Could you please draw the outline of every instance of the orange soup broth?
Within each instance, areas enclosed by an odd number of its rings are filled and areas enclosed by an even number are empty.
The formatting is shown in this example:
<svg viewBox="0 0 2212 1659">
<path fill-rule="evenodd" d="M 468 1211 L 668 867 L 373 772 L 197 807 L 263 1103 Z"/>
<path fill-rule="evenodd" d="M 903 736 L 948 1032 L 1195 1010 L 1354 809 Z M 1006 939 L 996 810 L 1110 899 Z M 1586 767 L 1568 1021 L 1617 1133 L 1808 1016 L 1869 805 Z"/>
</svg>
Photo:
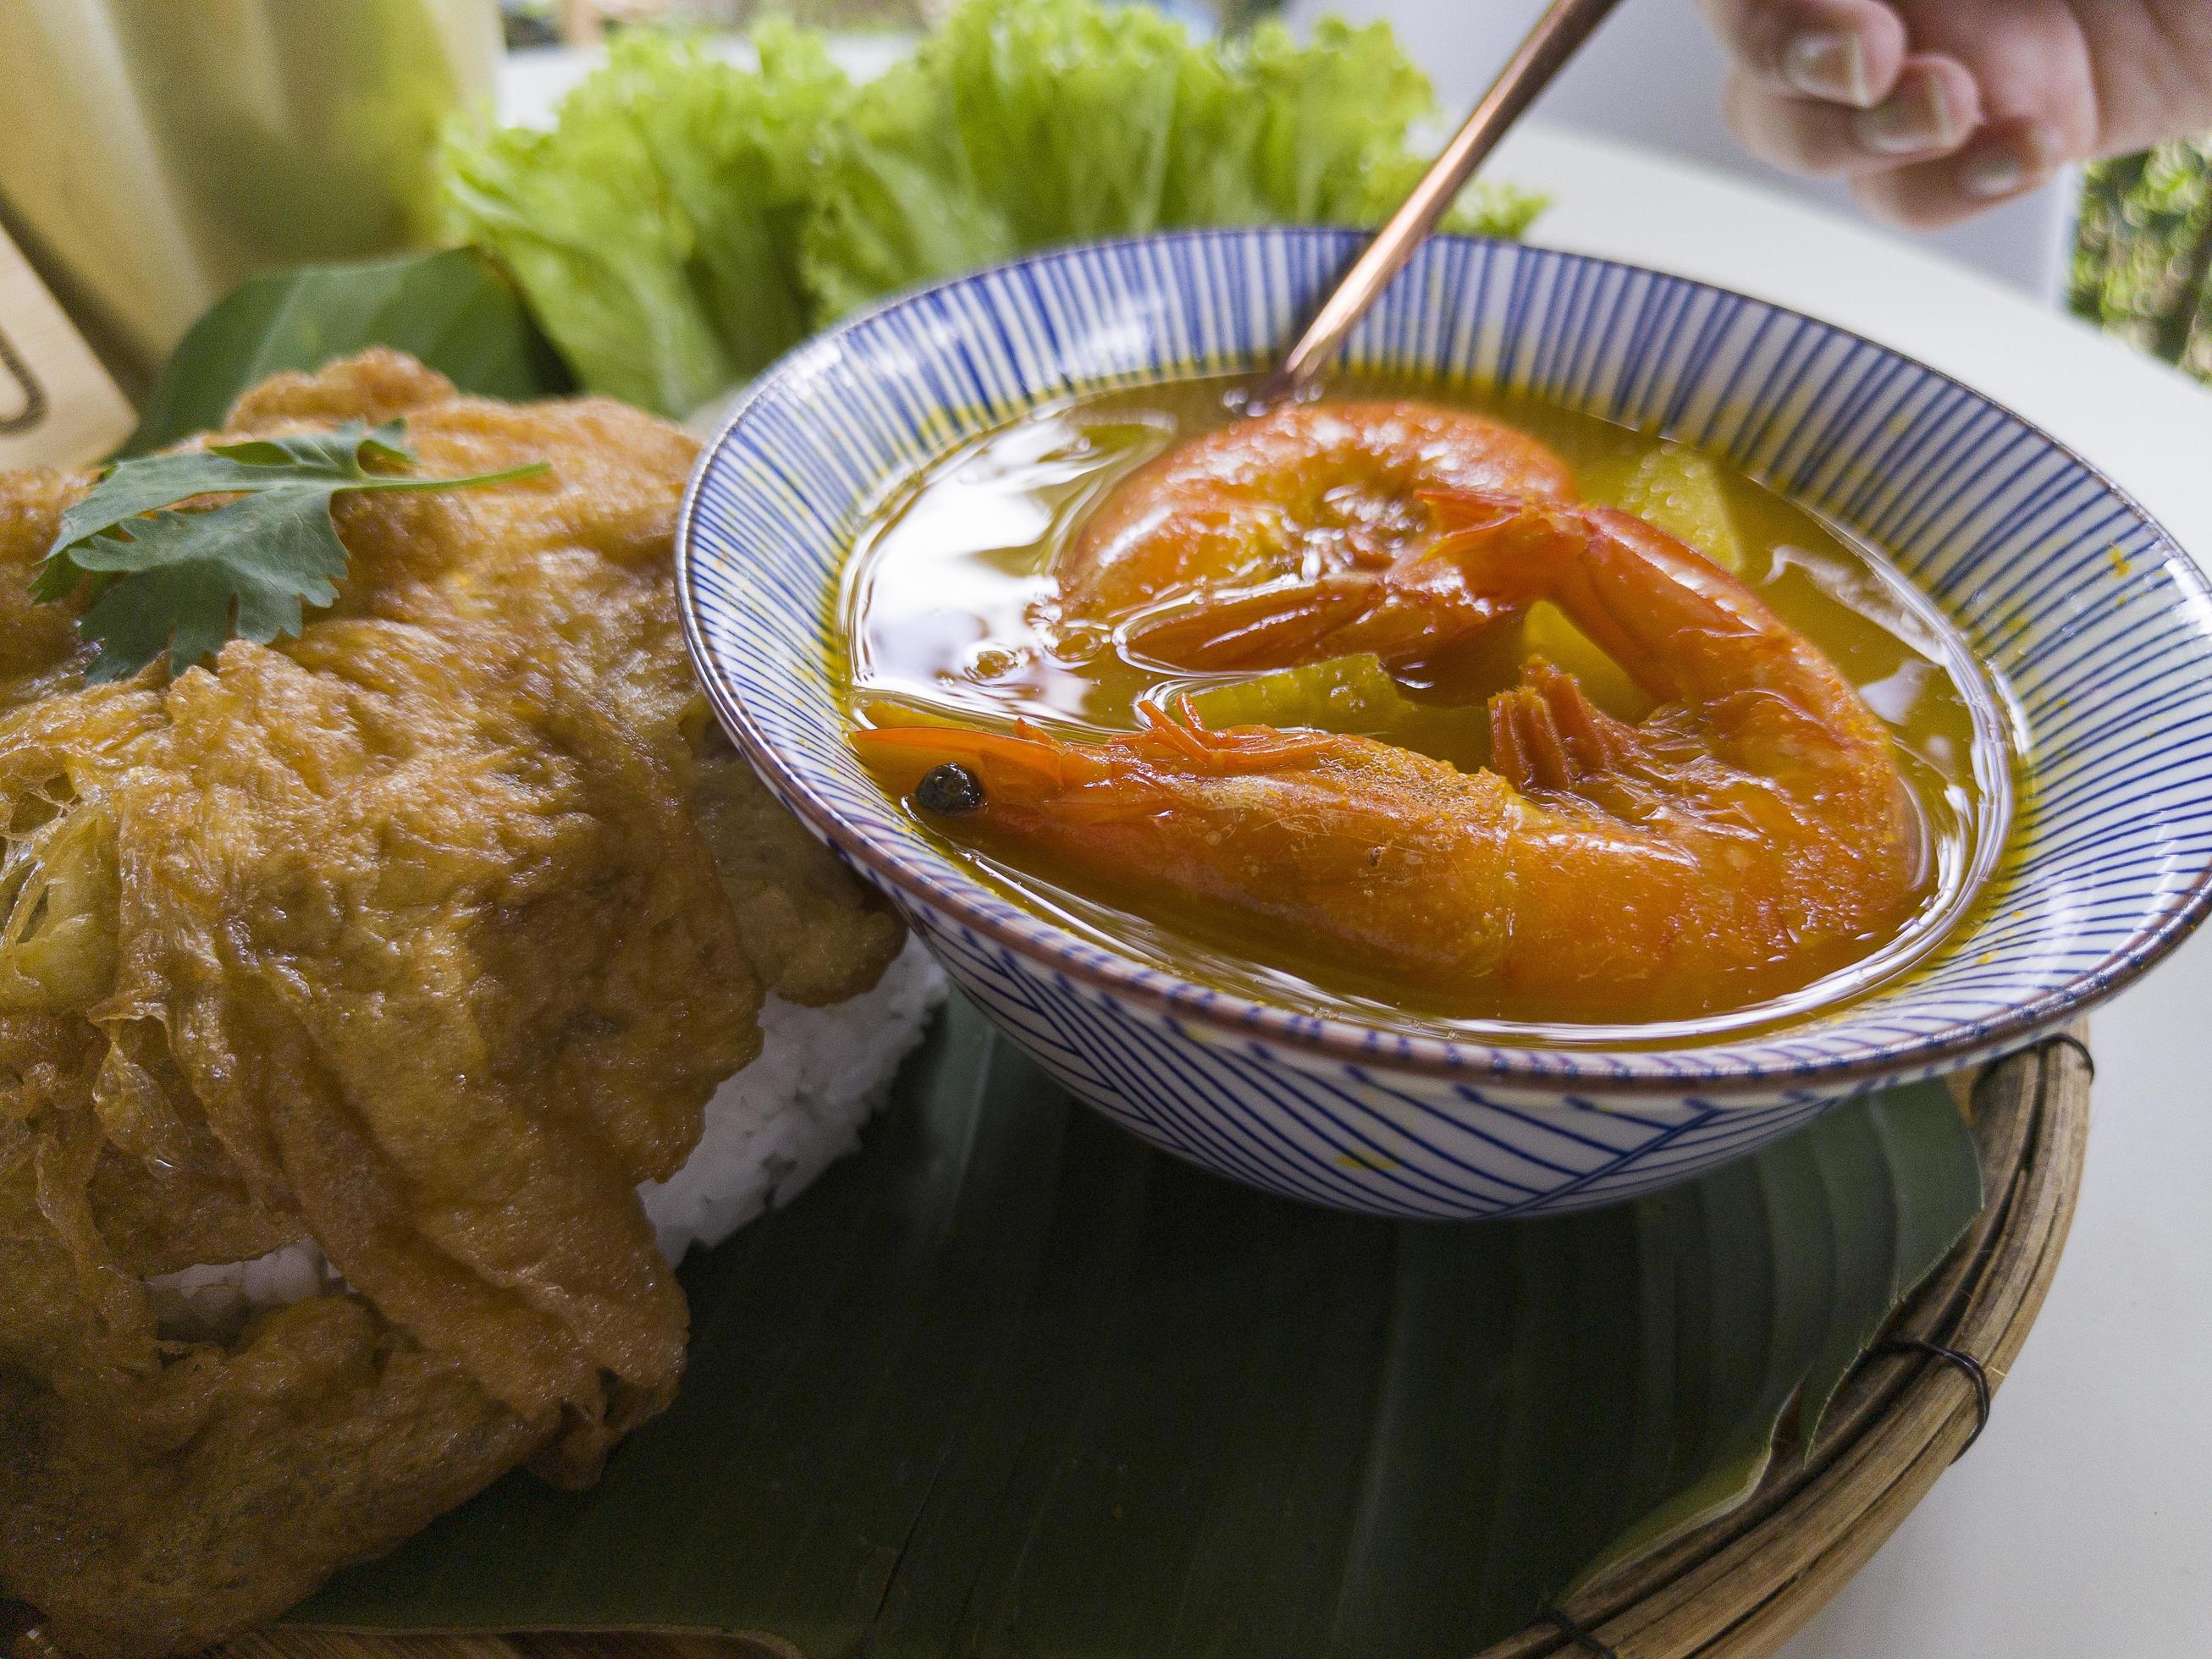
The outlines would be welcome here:
<svg viewBox="0 0 2212 1659">
<path fill-rule="evenodd" d="M 1584 496 L 1638 511 L 1736 571 L 1777 614 L 1826 654 L 1892 732 L 1923 830 L 1924 899 L 1897 937 L 1869 940 L 1853 965 L 1772 1002 L 1664 1025 L 1601 1026 L 1487 996 L 1375 977 L 1304 948 L 1292 929 L 1182 911 L 1158 893 L 1107 891 L 1088 873 L 945 836 L 918 815 L 933 842 L 1020 905 L 1177 976 L 1303 1012 L 1491 1042 L 1656 1043 L 1718 1036 L 1788 1023 L 1906 973 L 1959 927 L 1994 863 L 2011 814 L 2010 725 L 2000 695 L 1938 617 L 1880 556 L 1839 529 L 1731 468 L 1639 432 L 1554 405 L 1458 386 L 1340 377 L 1331 396 L 1417 398 L 1474 409 L 1540 437 L 1572 466 Z M 1576 674 L 1607 712 L 1634 720 L 1649 707 L 1624 673 L 1547 605 L 1495 634 L 1495 669 L 1486 682 L 1438 687 L 1334 684 L 1326 672 L 1294 686 L 1279 675 L 1168 675 L 1124 656 L 1111 635 L 1057 629 L 1051 569 L 1055 554 L 1121 478 L 1174 443 L 1233 420 L 1235 380 L 1200 379 L 1092 394 L 1041 410 L 972 440 L 891 493 L 859 538 L 835 603 L 842 688 L 856 725 L 952 723 L 1003 730 L 1023 716 L 1068 739 L 1093 740 L 1133 728 L 1138 699 L 1192 692 L 1212 724 L 1243 719 L 1358 732 L 1474 769 L 1488 758 L 1487 694 L 1513 682 L 1524 657 L 1538 651 Z"/>
</svg>

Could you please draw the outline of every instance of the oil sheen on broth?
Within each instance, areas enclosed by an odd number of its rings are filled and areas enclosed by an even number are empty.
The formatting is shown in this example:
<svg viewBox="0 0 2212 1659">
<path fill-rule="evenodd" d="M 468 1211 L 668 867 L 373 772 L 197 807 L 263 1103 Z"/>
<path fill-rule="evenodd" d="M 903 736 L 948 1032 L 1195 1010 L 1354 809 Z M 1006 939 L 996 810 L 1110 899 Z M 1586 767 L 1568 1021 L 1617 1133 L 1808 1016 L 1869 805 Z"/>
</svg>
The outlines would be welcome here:
<svg viewBox="0 0 2212 1659">
<path fill-rule="evenodd" d="M 1903 973 L 1956 927 L 1995 860 L 2009 815 L 2010 765 L 2000 701 L 1955 640 L 1881 561 L 1820 519 L 1721 463 L 1607 422 L 1541 403 L 1416 383 L 1340 380 L 1332 397 L 1411 397 L 1476 409 L 1540 438 L 1572 466 L 1583 497 L 1638 513 L 1736 572 L 1784 621 L 1827 655 L 1891 732 L 1922 823 L 1927 897 L 1896 938 L 1869 940 L 1862 960 L 1786 997 L 1692 1021 L 1625 1027 L 1560 1022 L 1552 1012 L 1356 972 L 1301 945 L 1292 929 L 1180 913 L 1155 894 L 1103 894 L 1079 873 L 965 845 L 923 825 L 938 844 L 1017 902 L 1183 977 L 1312 1012 L 1498 1040 L 1662 1042 L 1783 1023 Z M 1513 682 L 1523 657 L 1538 653 L 1574 673 L 1606 712 L 1634 720 L 1650 707 L 1630 679 L 1547 604 L 1494 632 L 1495 675 L 1442 689 L 1392 681 L 1368 658 L 1262 674 L 1168 676 L 1126 655 L 1110 632 L 1058 627 L 1051 569 L 1055 553 L 1121 478 L 1174 443 L 1230 421 L 1229 380 L 1194 380 L 1089 396 L 1035 412 L 969 442 L 901 488 L 860 537 L 836 601 L 850 713 L 861 726 L 945 722 L 1003 729 L 1023 716 L 1068 739 L 1094 740 L 1132 729 L 1138 699 L 1190 692 L 1210 726 L 1249 722 L 1356 732 L 1476 769 L 1489 757 L 1486 695 Z"/>
</svg>

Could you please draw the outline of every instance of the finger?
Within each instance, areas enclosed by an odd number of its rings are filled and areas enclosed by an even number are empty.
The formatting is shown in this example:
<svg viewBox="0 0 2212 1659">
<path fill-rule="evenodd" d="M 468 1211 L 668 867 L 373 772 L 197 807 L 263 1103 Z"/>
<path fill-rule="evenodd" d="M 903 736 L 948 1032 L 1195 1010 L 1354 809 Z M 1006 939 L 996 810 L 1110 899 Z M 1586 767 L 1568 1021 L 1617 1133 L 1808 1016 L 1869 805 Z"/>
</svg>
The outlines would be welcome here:
<svg viewBox="0 0 2212 1659">
<path fill-rule="evenodd" d="M 1730 82 L 1725 102 L 1729 125 L 1752 154 L 1786 169 L 1820 176 L 1856 177 L 1948 154 L 1964 144 L 1980 120 L 1979 97 L 1972 76 L 1951 59 L 1910 60 L 1890 97 L 1870 110 L 1859 110 L 1774 93 L 1741 70 Z"/>
<path fill-rule="evenodd" d="M 1954 58 L 1967 65 L 1976 80 L 1988 119 L 2033 118 L 2047 122 L 2067 137 L 2069 155 L 2087 155 L 2096 147 L 2104 108 L 2158 83 L 2162 68 L 2179 57 L 2138 38 L 2130 56 L 2128 18 L 2167 3 L 2163 0 L 1899 0 L 1899 9 L 1919 50 Z M 2203 0 L 2185 0 L 2188 8 L 2212 13 Z"/>
<path fill-rule="evenodd" d="M 1728 125 L 1743 147 L 1754 156 L 1790 171 L 1819 177 L 1850 176 L 1896 165 L 1893 158 L 1871 156 L 1861 142 L 1853 120 L 1857 112 L 1833 103 L 1818 102 L 1771 90 L 1764 81 L 1740 70 L 1732 74 L 1723 101 Z"/>
<path fill-rule="evenodd" d="M 1871 107 L 1890 94 L 1908 53 L 1907 33 L 1896 11 L 1882 0 L 1699 0 L 1704 11 L 1739 65 L 1773 93 L 1859 107 Z"/>
<path fill-rule="evenodd" d="M 1857 138 L 1869 155 L 1890 159 L 1932 157 L 1957 150 L 1983 121 L 1981 95 L 1975 76 L 1956 58 L 1932 53 L 1919 53 L 1908 57 L 1892 94 L 1875 106 L 1855 113 L 1851 118 Z"/>
<path fill-rule="evenodd" d="M 2039 187 L 2048 180 L 2065 156 L 2064 138 L 2049 124 L 2029 117 L 1991 124 L 1954 155 L 1860 178 L 1853 191 L 1870 212 L 1899 225 L 1917 229 L 1940 228 Z"/>
</svg>

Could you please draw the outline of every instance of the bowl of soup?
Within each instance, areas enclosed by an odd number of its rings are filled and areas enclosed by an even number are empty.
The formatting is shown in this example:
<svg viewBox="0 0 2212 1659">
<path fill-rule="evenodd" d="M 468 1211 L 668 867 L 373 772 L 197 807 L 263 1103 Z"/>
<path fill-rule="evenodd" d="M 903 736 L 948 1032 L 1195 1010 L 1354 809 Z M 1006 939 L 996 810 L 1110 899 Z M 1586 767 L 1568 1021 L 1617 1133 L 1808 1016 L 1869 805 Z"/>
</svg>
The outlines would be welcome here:
<svg viewBox="0 0 2212 1659">
<path fill-rule="evenodd" d="M 1471 238 L 1432 241 L 1361 325 L 1316 399 L 1260 409 L 1254 381 L 1358 246 L 1352 233 L 1273 228 L 1165 236 L 1060 250 L 903 297 L 820 336 L 763 378 L 707 452 L 685 501 L 678 556 L 690 647 L 716 712 L 778 796 L 897 905 L 966 993 L 1053 1077 L 1142 1138 L 1231 1177 L 1295 1198 L 1386 1215 L 1477 1217 L 1588 1207 L 1680 1180 L 1786 1132 L 1833 1100 L 1968 1066 L 2046 1036 L 2158 960 L 2203 916 L 2212 883 L 2212 594 L 2191 561 L 2121 490 L 2045 434 L 1945 375 L 1832 325 L 1712 287 L 1613 262 Z"/>
</svg>

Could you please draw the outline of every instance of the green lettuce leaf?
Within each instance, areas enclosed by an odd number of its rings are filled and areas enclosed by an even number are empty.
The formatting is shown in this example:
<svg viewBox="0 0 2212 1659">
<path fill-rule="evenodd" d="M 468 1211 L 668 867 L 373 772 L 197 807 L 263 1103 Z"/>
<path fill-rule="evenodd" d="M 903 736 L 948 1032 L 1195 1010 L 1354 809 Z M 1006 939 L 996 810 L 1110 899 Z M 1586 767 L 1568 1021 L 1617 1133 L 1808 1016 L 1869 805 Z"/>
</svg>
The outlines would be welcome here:
<svg viewBox="0 0 2212 1659">
<path fill-rule="evenodd" d="M 1393 207 L 1423 165 L 1408 136 L 1431 111 L 1430 88 L 1384 28 L 1323 23 L 1304 46 L 1278 25 L 1203 44 L 1154 10 L 1081 0 L 965 0 L 911 58 L 860 88 L 833 65 L 820 37 L 775 25 L 757 33 L 757 69 L 730 64 L 689 39 L 633 32 L 617 39 L 607 65 L 571 94 L 546 131 L 464 125 L 445 149 L 446 203 L 453 230 L 506 264 L 556 347 L 586 386 L 680 416 L 761 368 L 815 327 L 886 294 L 1054 242 L 1179 227 L 1283 222 L 1373 223 Z M 1541 204 L 1511 191 L 1480 187 L 1462 201 L 1454 228 L 1518 235 Z"/>
<path fill-rule="evenodd" d="M 907 64 L 859 93 L 852 121 L 825 149 L 821 198 L 806 227 L 805 276 L 824 322 L 887 293 L 1042 245 L 1167 228 L 1276 222 L 1373 223 L 1393 209 L 1425 164 L 1407 138 L 1433 108 L 1431 88 L 1381 23 L 1362 29 L 1325 20 L 1305 46 L 1275 22 L 1220 42 L 1194 43 L 1182 26 L 1145 7 L 1103 8 L 1088 0 L 967 0 Z M 1488 186 L 1466 196 L 1452 220 L 1454 228 L 1518 235 L 1542 204 L 1519 192 Z"/>
<path fill-rule="evenodd" d="M 643 32 L 617 38 L 608 63 L 564 101 L 550 131 L 465 126 L 449 136 L 445 152 L 447 210 L 453 230 L 504 262 L 525 291 L 542 325 L 586 386 L 665 414 L 680 416 L 772 360 L 807 332 L 811 309 L 796 270 L 799 223 L 812 197 L 811 150 L 851 100 L 851 87 L 817 39 L 773 25 L 760 31 L 757 72 L 719 61 L 691 40 Z"/>
<path fill-rule="evenodd" d="M 896 66 L 863 91 L 824 163 L 820 192 L 802 231 L 802 271 L 820 319 L 830 321 L 883 295 L 941 274 L 976 268 L 1005 258 L 1023 246 L 1009 209 L 988 197 L 973 175 L 974 161 L 957 126 L 950 124 L 934 78 L 911 59 Z"/>
</svg>

